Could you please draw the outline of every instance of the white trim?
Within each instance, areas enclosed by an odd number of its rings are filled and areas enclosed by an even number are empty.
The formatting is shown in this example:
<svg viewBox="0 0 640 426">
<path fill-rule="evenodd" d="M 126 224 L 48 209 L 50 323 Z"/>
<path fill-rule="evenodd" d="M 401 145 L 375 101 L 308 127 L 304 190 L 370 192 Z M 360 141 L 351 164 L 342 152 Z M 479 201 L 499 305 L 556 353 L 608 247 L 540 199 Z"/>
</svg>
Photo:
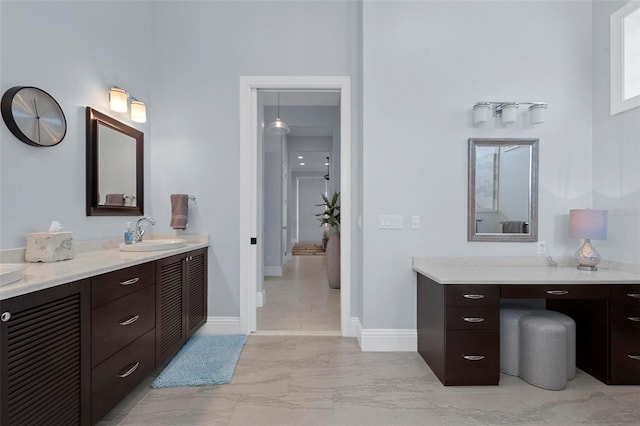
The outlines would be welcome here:
<svg viewBox="0 0 640 426">
<path fill-rule="evenodd" d="M 357 317 L 352 317 L 350 323 L 350 337 L 356 337 L 358 342 L 358 344 L 361 348 L 361 346 L 362 325 L 359 318 Z"/>
<path fill-rule="evenodd" d="M 283 271 L 283 267 L 273 266 L 264 266 L 263 272 L 264 276 L 273 276 L 277 277 L 282 276 Z"/>
<path fill-rule="evenodd" d="M 341 96 L 340 109 L 341 159 L 340 164 L 341 180 L 341 332 L 343 336 L 349 335 L 351 316 L 351 287 L 352 219 L 351 156 L 352 145 L 351 140 L 351 78 L 347 76 L 241 76 L 239 81 L 240 135 L 240 162 L 239 166 L 240 180 L 240 216 L 239 303 L 241 329 L 247 334 L 256 330 L 257 251 L 256 246 L 248 244 L 251 237 L 257 236 L 257 209 L 256 205 L 258 180 L 256 176 L 257 164 L 257 89 L 309 89 L 340 90 Z"/>
<path fill-rule="evenodd" d="M 640 95 L 625 100 L 623 95 L 624 91 L 624 28 L 623 21 L 626 16 L 640 8 L 640 1 L 631 1 L 625 5 L 610 16 L 610 103 L 611 115 L 615 114 L 640 106 Z"/>
<path fill-rule="evenodd" d="M 263 287 L 262 291 L 258 291 L 256 294 L 256 303 L 257 307 L 263 307 L 266 299 L 266 292 L 264 288 Z"/>
<path fill-rule="evenodd" d="M 236 334 L 247 334 L 242 331 L 241 325 L 241 321 L 239 317 L 219 317 L 209 316 L 206 323 L 196 332 L 196 334 L 203 335 L 213 335 Z"/>
<path fill-rule="evenodd" d="M 359 341 L 362 352 L 417 352 L 417 329 L 362 329 Z"/>
</svg>

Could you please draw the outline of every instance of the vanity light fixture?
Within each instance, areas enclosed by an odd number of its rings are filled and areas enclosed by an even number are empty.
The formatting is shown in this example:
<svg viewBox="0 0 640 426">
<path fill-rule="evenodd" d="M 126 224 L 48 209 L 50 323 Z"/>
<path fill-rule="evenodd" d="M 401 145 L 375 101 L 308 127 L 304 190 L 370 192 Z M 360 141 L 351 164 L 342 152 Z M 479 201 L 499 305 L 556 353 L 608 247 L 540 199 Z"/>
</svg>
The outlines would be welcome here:
<svg viewBox="0 0 640 426">
<path fill-rule="evenodd" d="M 600 254 L 590 245 L 590 239 L 602 240 L 606 240 L 607 236 L 607 210 L 577 209 L 571 209 L 569 217 L 569 236 L 572 238 L 584 238 L 584 244 L 576 253 L 578 264 L 577 268 L 581 270 L 592 271 L 596 271 L 601 258 Z"/>
<path fill-rule="evenodd" d="M 514 123 L 517 119 L 517 112 L 520 105 L 530 105 L 528 109 L 530 116 L 530 123 L 537 124 L 544 122 L 544 112 L 547 108 L 549 104 L 542 102 L 523 102 L 489 101 L 482 101 L 476 103 L 473 107 L 473 119 L 475 125 L 489 121 L 489 111 L 493 111 L 493 117 L 501 118 L 503 123 Z"/>
<path fill-rule="evenodd" d="M 129 101 L 131 104 L 131 120 L 135 122 L 144 123 L 146 122 L 146 104 L 131 96 L 127 91 L 116 86 L 112 86 L 109 91 L 109 99 L 110 109 L 117 112 L 128 112 Z"/>
<path fill-rule="evenodd" d="M 276 120 L 271 123 L 268 128 L 269 131 L 275 134 L 281 135 L 290 133 L 290 127 L 283 121 L 280 118 L 279 110 L 280 106 L 280 91 L 277 94 L 278 99 L 277 108 L 277 115 Z"/>
</svg>

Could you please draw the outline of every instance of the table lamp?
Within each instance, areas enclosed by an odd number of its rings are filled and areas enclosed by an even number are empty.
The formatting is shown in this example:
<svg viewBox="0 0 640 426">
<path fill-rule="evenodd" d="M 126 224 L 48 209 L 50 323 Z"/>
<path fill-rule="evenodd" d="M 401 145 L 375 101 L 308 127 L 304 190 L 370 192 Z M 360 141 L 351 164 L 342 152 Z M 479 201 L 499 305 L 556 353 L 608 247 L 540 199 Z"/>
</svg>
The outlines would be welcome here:
<svg viewBox="0 0 640 426">
<path fill-rule="evenodd" d="M 585 240 L 583 245 L 576 253 L 578 264 L 577 268 L 581 270 L 596 271 L 597 269 L 596 265 L 600 262 L 601 257 L 597 251 L 591 246 L 590 239 L 602 240 L 606 240 L 607 234 L 607 210 L 575 209 L 571 209 L 569 219 L 569 236 L 573 238 L 584 238 Z"/>
</svg>

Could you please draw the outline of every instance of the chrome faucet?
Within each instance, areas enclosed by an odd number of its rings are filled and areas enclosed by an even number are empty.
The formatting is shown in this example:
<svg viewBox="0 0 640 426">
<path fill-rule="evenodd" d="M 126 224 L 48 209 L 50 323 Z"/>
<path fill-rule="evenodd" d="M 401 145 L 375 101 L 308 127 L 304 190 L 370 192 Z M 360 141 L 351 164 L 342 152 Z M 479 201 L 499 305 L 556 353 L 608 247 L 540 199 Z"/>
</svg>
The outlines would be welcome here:
<svg viewBox="0 0 640 426">
<path fill-rule="evenodd" d="M 135 230 L 133 234 L 134 240 L 134 242 L 138 243 L 142 242 L 143 236 L 146 230 L 142 229 L 141 225 L 146 222 L 150 223 L 151 225 L 155 225 L 156 221 L 150 217 L 148 216 L 144 216 L 137 220 Z"/>
</svg>

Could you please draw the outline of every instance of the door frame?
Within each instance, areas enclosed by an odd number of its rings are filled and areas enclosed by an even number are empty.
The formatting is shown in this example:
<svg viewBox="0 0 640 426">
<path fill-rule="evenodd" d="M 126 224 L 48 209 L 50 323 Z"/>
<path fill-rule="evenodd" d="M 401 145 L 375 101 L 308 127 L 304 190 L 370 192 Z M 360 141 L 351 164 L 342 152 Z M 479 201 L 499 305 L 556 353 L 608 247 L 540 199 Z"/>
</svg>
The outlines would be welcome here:
<svg viewBox="0 0 640 426">
<path fill-rule="evenodd" d="M 351 150 L 351 78 L 347 76 L 240 76 L 239 84 L 240 132 L 240 184 L 239 193 L 240 197 L 239 226 L 240 231 L 239 276 L 239 310 L 241 331 L 246 334 L 256 331 L 256 297 L 258 277 L 257 272 L 257 244 L 250 244 L 251 238 L 263 236 L 257 230 L 258 216 L 258 179 L 257 175 L 258 161 L 258 126 L 264 123 L 257 123 L 258 111 L 257 93 L 259 89 L 296 90 L 340 90 L 340 132 L 341 144 L 340 148 L 341 194 L 341 276 L 340 300 L 341 308 L 341 336 L 354 336 L 350 329 L 351 311 L 351 277 L 352 223 Z"/>
</svg>

